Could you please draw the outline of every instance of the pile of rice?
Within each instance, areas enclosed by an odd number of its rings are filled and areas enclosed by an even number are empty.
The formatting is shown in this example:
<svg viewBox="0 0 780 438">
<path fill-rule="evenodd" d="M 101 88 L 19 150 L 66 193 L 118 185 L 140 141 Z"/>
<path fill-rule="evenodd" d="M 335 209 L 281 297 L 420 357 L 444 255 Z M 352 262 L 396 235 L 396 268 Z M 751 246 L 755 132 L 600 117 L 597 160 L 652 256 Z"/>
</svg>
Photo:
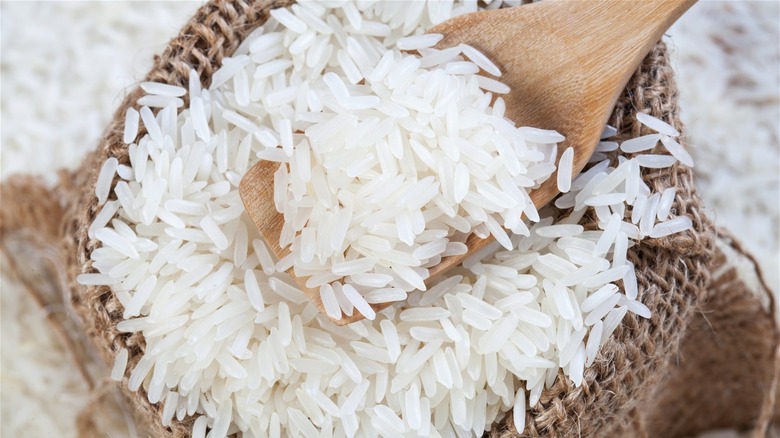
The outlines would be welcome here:
<svg viewBox="0 0 780 438">
<path fill-rule="evenodd" d="M 306 2 L 272 12 L 273 18 L 247 38 L 233 57 L 225 60 L 206 91 L 193 72 L 188 89 L 147 82 L 140 112 L 128 110 L 125 135 L 131 161 L 128 167 L 111 158 L 102 167 L 95 192 L 103 207 L 88 232 L 104 245 L 91 253 L 95 272 L 78 276 L 79 283 L 109 285 L 125 308 L 119 331 L 144 334 L 145 354 L 132 370 L 127 370 L 128 351 L 119 352 L 111 376 L 137 390 L 143 386 L 151 403 L 163 403 L 163 424 L 194 415 L 193 436 L 274 436 L 479 436 L 501 415 L 511 410 L 517 430 L 523 430 L 526 408 L 537 403 L 544 388 L 554 382 L 560 369 L 575 385 L 628 311 L 648 318 L 626 250 L 644 237 L 660 237 L 691 228 L 689 218 L 671 216 L 674 188 L 655 194 L 642 181 L 640 170 L 666 168 L 678 161 L 692 166 L 690 157 L 674 138 L 680 133 L 660 120 L 640 114 L 639 121 L 659 133 L 622 142 L 601 141 L 589 168 L 572 181 L 562 171 L 557 184 L 566 193 L 537 215 L 525 192 L 553 173 L 558 134 L 527 128 L 516 129 L 503 118 L 502 102 L 491 93 L 507 91 L 501 83 L 476 74 L 496 67 L 466 46 L 448 52 L 428 48 L 436 37 L 411 37 L 452 16 L 476 10 L 475 2 Z M 285 213 L 292 257 L 276 261 L 259 235 L 239 198 L 238 185 L 243 173 L 261 158 L 284 162 L 277 175 L 277 207 Z M 341 328 L 331 324 L 284 271 L 291 266 L 306 269 L 321 272 L 321 292 L 332 295 L 331 312 L 356 310 L 371 318 Z M 462 250 L 461 238 L 472 231 L 498 240 L 425 291 L 425 266 L 450 251 Z M 400 182 L 384 198 L 369 188 L 384 177 Z M 577 223 L 591 208 L 597 213 L 599 230 L 585 230 Z M 373 315 L 369 302 L 401 301 Z M 438 113 L 434 98 L 459 90 Z M 415 87 L 414 78 L 429 86 L 433 77 L 443 79 L 441 89 Z M 473 134 L 484 129 L 492 143 L 474 144 Z M 400 150 L 384 140 L 394 132 L 402 136 Z M 672 155 L 647 153 L 661 142 Z M 621 154 L 613 164 L 603 155 L 620 148 Z M 139 119 L 149 133 L 136 140 Z M 537 222 L 529 225 L 518 220 L 521 212 Z M 559 166 L 571 170 L 569 151 Z M 374 206 L 358 198 L 375 195 Z M 347 275 L 347 284 L 328 283 Z M 188 109 L 180 98 L 189 93 Z"/>
<path fill-rule="evenodd" d="M 250 56 L 240 55 L 229 63 L 238 70 L 227 90 L 236 96 L 247 95 L 247 101 L 221 113 L 225 120 L 243 131 L 235 166 L 241 174 L 247 165 L 253 134 L 265 148 L 256 153 L 259 158 L 282 162 L 274 176 L 276 208 L 285 218 L 279 244 L 292 250 L 277 266 L 281 272 L 292 266 L 297 276 L 307 277 L 305 287 L 317 289 L 327 314 L 335 319 L 352 315 L 354 307 L 369 320 L 376 316 L 369 303 L 404 301 L 411 290 L 426 290 L 427 268 L 438 265 L 443 257 L 466 253 L 465 239 L 474 233 L 482 237 L 491 235 L 509 251 L 514 246 L 503 227 L 526 237 L 530 231 L 520 217 L 540 218 L 526 189 L 535 188 L 555 170 L 556 143 L 564 139 L 559 133 L 526 127 L 517 128 L 504 117 L 505 103 L 499 96 L 492 105 L 493 93 L 507 92 L 509 87 L 478 73 L 482 69 L 501 75 L 497 67 L 473 47 L 462 45 L 444 50 L 430 49 L 443 35 L 429 34 L 400 38 L 386 25 L 367 27 L 384 39 L 365 37 L 345 7 L 345 27 L 333 14 L 327 15 L 331 28 L 321 22 L 317 29 L 297 34 L 299 23 L 283 9 L 270 13 L 286 26 L 281 32 L 267 28 L 249 47 Z M 283 88 L 253 100 L 244 77 L 254 70 L 253 90 L 261 90 L 281 81 Z M 275 59 L 265 62 L 265 52 L 288 41 L 293 60 Z M 347 78 L 346 83 L 333 71 L 322 74 L 331 59 L 331 32 L 346 45 L 335 50 L 336 70 Z M 260 114 L 251 122 L 236 113 Z M 227 245 L 227 241 L 218 235 L 211 240 Z M 305 19 L 304 8 L 293 9 Z M 209 132 L 203 118 L 200 131 Z M 300 50 L 301 39 L 309 46 Z M 269 77 L 280 70 L 284 76 Z M 192 105 L 202 105 L 197 96 Z M 571 177 L 571 164 L 565 176 Z M 274 126 L 276 130 L 256 126 Z"/>
</svg>

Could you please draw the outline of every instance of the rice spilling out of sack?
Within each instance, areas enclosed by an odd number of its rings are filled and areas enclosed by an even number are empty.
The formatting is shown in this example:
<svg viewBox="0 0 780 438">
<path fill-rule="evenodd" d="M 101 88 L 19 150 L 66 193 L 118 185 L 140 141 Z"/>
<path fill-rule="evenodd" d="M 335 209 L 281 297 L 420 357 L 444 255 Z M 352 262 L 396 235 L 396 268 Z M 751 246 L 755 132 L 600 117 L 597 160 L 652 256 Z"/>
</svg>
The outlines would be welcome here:
<svg viewBox="0 0 780 438">
<path fill-rule="evenodd" d="M 628 311 L 648 318 L 626 249 L 646 237 L 661 237 L 691 228 L 691 220 L 673 215 L 674 188 L 654 194 L 641 179 L 641 168 L 664 169 L 679 161 L 692 166 L 691 158 L 675 139 L 677 131 L 660 120 L 640 114 L 639 121 L 658 133 L 617 143 L 602 140 L 589 168 L 571 181 L 572 150 L 555 163 L 559 133 L 516 126 L 504 118 L 503 101 L 495 96 L 509 90 L 493 77 L 501 73 L 485 56 L 467 45 L 436 51 L 437 35 L 423 35 L 425 29 L 452 16 L 476 10 L 474 2 L 307 2 L 272 11 L 272 18 L 250 36 L 214 76 L 207 91 L 193 71 L 188 89 L 146 82 L 140 112 L 128 110 L 125 131 L 131 165 L 108 158 L 99 175 L 95 193 L 103 206 L 88 232 L 103 244 L 91 253 L 95 272 L 79 275 L 81 284 L 108 284 L 125 308 L 119 331 L 142 333 L 147 346 L 142 358 L 128 370 L 128 350 L 118 353 L 111 377 L 146 391 L 150 403 L 163 403 L 163 424 L 194 415 L 193 436 L 221 437 L 235 432 L 245 436 L 480 436 L 502 414 L 512 411 L 515 426 L 522 431 L 527 407 L 535 405 L 560 370 L 578 386 L 584 371 Z M 260 159 L 278 161 L 275 204 L 286 215 L 282 244 L 291 245 L 291 256 L 276 261 L 253 225 L 239 198 L 238 184 L 245 171 Z M 497 241 L 425 291 L 426 270 L 443 256 L 464 251 L 463 239 L 471 232 Z M 340 328 L 330 323 L 284 271 L 291 267 L 312 277 L 329 315 L 358 312 L 370 318 Z M 527 193 L 552 174 L 558 163 L 560 198 L 537 213 Z M 585 230 L 578 222 L 592 208 L 599 219 L 599 230 Z M 401 301 L 375 314 L 370 303 Z M 621 149 L 613 163 L 604 154 Z M 140 122 L 148 133 L 136 139 Z M 607 126 L 605 140 L 616 133 Z"/>
</svg>

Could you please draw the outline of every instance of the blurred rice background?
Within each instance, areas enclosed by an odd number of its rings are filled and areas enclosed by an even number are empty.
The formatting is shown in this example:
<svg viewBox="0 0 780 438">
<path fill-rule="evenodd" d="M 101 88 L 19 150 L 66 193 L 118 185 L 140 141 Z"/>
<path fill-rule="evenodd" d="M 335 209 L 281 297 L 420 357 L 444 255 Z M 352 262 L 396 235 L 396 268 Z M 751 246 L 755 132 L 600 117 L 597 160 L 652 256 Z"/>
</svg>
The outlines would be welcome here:
<svg viewBox="0 0 780 438">
<path fill-rule="evenodd" d="M 151 63 L 153 53 L 158 53 L 201 3 L 180 1 L 108 2 L 4 2 L 0 2 L 0 176 L 4 179 L 16 173 L 44 174 L 53 184 L 56 169 L 77 167 L 86 152 L 93 147 L 112 113 L 130 87 L 140 81 Z M 761 262 L 766 280 L 776 293 L 780 284 L 778 244 L 780 229 L 780 1 L 716 1 L 696 4 L 669 33 L 668 41 L 675 51 L 683 119 L 686 123 L 689 143 L 693 145 L 699 189 L 716 223 L 734 233 Z M 4 259 L 0 271 L 0 420 L 3 436 L 80 436 L 77 427 L 96 417 L 104 436 L 134 436 L 134 429 L 105 369 L 95 360 L 90 360 L 82 374 L 64 344 L 62 333 L 52 328 L 46 318 L 69 320 L 68 309 L 61 300 L 40 308 L 19 281 L 11 277 Z M 81 374 L 93 377 L 90 385 Z"/>
</svg>

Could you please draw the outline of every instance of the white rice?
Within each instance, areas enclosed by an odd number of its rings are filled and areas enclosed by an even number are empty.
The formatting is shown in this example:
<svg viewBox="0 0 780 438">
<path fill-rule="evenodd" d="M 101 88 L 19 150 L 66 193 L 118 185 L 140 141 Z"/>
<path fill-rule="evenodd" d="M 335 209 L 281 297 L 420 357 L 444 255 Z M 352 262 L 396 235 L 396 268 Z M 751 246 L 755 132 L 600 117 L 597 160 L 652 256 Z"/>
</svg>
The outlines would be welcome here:
<svg viewBox="0 0 780 438">
<path fill-rule="evenodd" d="M 675 139 L 668 136 L 662 136 L 661 139 L 662 143 L 667 150 L 679 161 L 683 164 L 689 167 L 693 167 L 694 165 L 693 160 L 691 156 L 680 143 L 678 143 Z"/>
<path fill-rule="evenodd" d="M 655 117 L 645 113 L 639 112 L 636 115 L 637 120 L 644 125 L 649 128 L 657 132 L 666 136 L 673 137 L 677 137 L 681 134 L 677 130 L 667 123 Z"/>
<path fill-rule="evenodd" d="M 508 86 L 494 79 L 482 76 L 475 76 L 477 80 L 478 86 L 486 91 L 491 92 L 498 94 L 507 94 L 510 90 Z"/>
<path fill-rule="evenodd" d="M 557 181 L 558 190 L 562 193 L 568 193 L 571 188 L 574 148 L 568 147 L 562 154 L 558 164 Z"/>
<path fill-rule="evenodd" d="M 141 82 L 140 86 L 146 93 L 150 95 L 154 95 L 172 97 L 180 97 L 186 94 L 187 90 L 181 87 L 167 84 L 163 83 L 154 82 L 150 82 Z"/>
<path fill-rule="evenodd" d="M 307 136 L 305 160 L 290 160 L 290 172 L 282 165 L 275 177 L 275 203 L 277 210 L 288 218 L 296 217 L 297 226 L 288 222 L 284 244 L 308 250 L 293 253 L 295 270 L 308 271 L 316 280 L 329 278 L 328 272 L 352 282 L 350 275 L 364 273 L 374 268 L 375 260 L 392 261 L 390 286 L 404 290 L 424 289 L 425 269 L 418 272 L 413 268 L 432 265 L 443 256 L 462 251 L 460 241 L 451 242 L 456 228 L 441 216 L 465 218 L 465 227 L 457 227 L 462 239 L 474 229 L 482 226 L 507 248 L 512 246 L 501 226 L 523 233 L 523 226 L 510 211 L 526 210 L 528 196 L 523 187 L 513 187 L 511 195 L 498 188 L 513 178 L 525 178 L 531 187 L 547 178 L 554 168 L 546 159 L 562 136 L 554 132 L 525 128 L 515 129 L 506 120 L 487 112 L 491 96 L 468 84 L 479 70 L 475 65 L 464 61 L 455 61 L 422 69 L 419 57 L 389 50 L 378 62 L 361 89 L 350 90 L 338 73 L 329 72 L 309 86 L 310 92 L 319 88 L 326 93 L 319 100 L 325 101 L 330 95 L 347 112 L 371 110 L 375 107 L 395 105 L 401 109 L 395 123 L 380 112 L 346 114 L 324 113 L 316 122 L 295 128 Z M 359 203 L 352 198 L 340 199 L 341 207 L 333 201 L 333 194 L 352 192 L 358 182 L 369 182 L 357 195 L 374 200 L 388 200 L 389 206 L 375 202 Z M 481 169 L 500 157 L 516 164 L 503 173 L 483 181 Z M 288 118 L 276 122 L 286 155 L 292 156 L 292 128 Z M 424 35 L 405 38 L 402 49 L 435 44 L 439 36 Z M 482 135 L 500 135 L 504 144 L 515 146 L 499 148 L 473 137 L 477 126 L 483 126 Z M 419 134 L 420 130 L 445 130 L 449 135 L 440 143 L 441 149 L 435 150 L 431 138 Z M 382 250 L 362 247 L 360 251 L 352 251 L 353 246 L 364 237 L 379 239 Z M 444 233 L 438 243 L 431 245 L 421 237 L 425 229 L 437 229 Z M 316 254 L 319 267 L 312 267 L 311 241 L 324 242 L 328 239 L 329 245 L 317 244 Z M 445 81 L 454 89 L 469 90 L 462 98 L 437 85 Z M 317 202 L 326 205 L 325 213 L 297 207 L 302 204 L 312 205 Z M 459 113 L 469 114 L 471 124 L 458 123 Z M 534 145 L 523 142 L 522 130 L 535 141 Z M 445 104 L 451 109 L 437 114 L 435 107 Z M 388 228 L 371 228 L 383 223 L 396 230 L 388 235 Z M 413 90 L 399 88 L 410 83 L 418 84 Z M 386 100 L 384 89 L 393 92 L 391 100 Z M 412 154 L 418 161 L 408 161 L 405 154 Z M 361 223 L 351 223 L 354 217 L 365 218 Z M 314 187 L 304 189 L 310 177 Z M 396 59 L 395 65 L 384 63 L 388 59 Z M 458 204 L 467 199 L 472 199 L 461 208 Z M 361 294 L 368 292 L 365 288 L 356 287 Z M 458 102 L 465 102 L 465 107 L 457 109 Z M 316 281 L 310 280 L 310 287 L 318 286 Z M 383 173 L 377 175 L 377 164 Z M 533 158 L 523 158 L 520 152 Z"/>
<path fill-rule="evenodd" d="M 651 134 L 629 139 L 623 142 L 620 146 L 621 150 L 626 153 L 635 153 L 653 149 L 661 138 L 661 134 Z"/>
<path fill-rule="evenodd" d="M 609 125 L 606 125 L 603 130 L 601 134 L 600 139 L 602 140 L 610 138 L 616 135 L 617 134 L 617 130 L 616 128 Z"/>
<path fill-rule="evenodd" d="M 133 108 L 128 108 L 126 112 L 123 136 L 123 140 L 125 144 L 129 144 L 134 141 L 137 135 L 138 129 L 139 117 L 139 113 Z"/>
<path fill-rule="evenodd" d="M 657 213 L 657 220 L 661 221 L 665 221 L 667 219 L 674 201 L 676 193 L 676 187 L 671 187 L 664 190 L 661 195 L 658 206 Z"/>
<path fill-rule="evenodd" d="M 653 238 L 663 237 L 690 229 L 692 225 L 691 219 L 685 216 L 681 216 L 655 225 L 649 235 Z"/>
<path fill-rule="evenodd" d="M 614 151 L 618 149 L 619 145 L 617 142 L 607 141 L 600 141 L 597 146 L 596 151 L 599 152 L 610 152 Z"/>
<path fill-rule="evenodd" d="M 184 103 L 182 99 L 176 97 L 153 95 L 147 95 L 138 99 L 136 103 L 140 106 L 143 106 L 153 108 L 163 108 L 172 105 L 178 108 L 182 107 Z"/>
<path fill-rule="evenodd" d="M 490 59 L 481 52 L 468 44 L 461 44 L 459 47 L 462 53 L 467 57 L 475 64 L 487 73 L 494 76 L 499 77 L 501 76 L 501 71 Z"/>
<path fill-rule="evenodd" d="M 95 186 L 95 194 L 98 199 L 98 204 L 102 205 L 106 202 L 111 190 L 111 184 L 118 167 L 118 162 L 116 158 L 110 156 L 103 164 L 99 173 Z"/>
<path fill-rule="evenodd" d="M 144 386 L 151 403 L 162 403 L 165 423 L 182 412 L 195 417 L 192 436 L 264 435 L 349 436 L 379 432 L 392 435 L 453 436 L 480 435 L 498 418 L 512 409 L 516 427 L 523 430 L 527 408 L 537 405 L 545 384 L 561 368 L 574 385 L 582 385 L 584 371 L 628 311 L 649 318 L 625 251 L 644 236 L 659 237 L 691 228 L 690 218 L 672 215 L 673 191 L 655 195 L 642 181 L 640 169 L 672 166 L 676 156 L 638 154 L 616 169 L 605 159 L 563 185 L 571 191 L 561 197 L 574 209 L 567 218 L 551 208 L 537 213 L 526 192 L 553 173 L 555 144 L 564 139 L 559 133 L 528 127 L 515 128 L 503 118 L 503 102 L 489 94 L 509 91 L 501 82 L 474 74 L 466 59 L 490 75 L 498 73 L 491 62 L 467 46 L 438 52 L 422 31 L 454 13 L 447 4 L 417 2 L 404 9 L 389 1 L 370 5 L 306 3 L 271 11 L 272 19 L 214 74 L 212 88 L 203 91 L 196 76 L 189 77 L 190 108 L 175 112 L 181 90 L 146 84 L 153 97 L 166 98 L 166 109 L 155 114 L 146 106 L 139 113 L 148 134 L 130 146 L 131 172 L 123 171 L 113 189 L 118 200 L 106 202 L 89 231 L 103 245 L 92 253 L 94 272 L 80 274 L 76 280 L 85 285 L 109 284 L 125 310 L 118 330 L 143 334 L 147 348 L 127 380 L 131 391 Z M 241 175 L 262 156 L 282 163 L 276 179 L 277 207 L 285 213 L 292 255 L 276 261 L 241 206 L 237 185 Z M 464 240 L 471 232 L 500 239 L 495 243 L 425 290 L 426 269 L 446 255 L 465 252 Z M 285 271 L 292 267 L 321 282 L 320 297 L 328 317 L 361 312 L 370 319 L 337 329 L 299 290 Z M 601 229 L 586 232 L 577 223 L 593 204 Z M 666 136 L 676 135 L 663 124 L 643 117 L 640 122 Z M 125 351 L 118 354 L 111 377 L 123 379 Z M 100 180 L 101 200 L 117 170 Z M 394 44 L 404 38 L 406 46 L 421 53 L 401 53 Z M 128 114 L 127 141 L 139 123 Z M 398 301 L 379 313 L 369 304 Z M 627 204 L 633 208 L 630 224 L 623 219 Z M 615 136 L 615 130 L 606 127 L 602 137 Z M 520 222 L 522 213 L 539 224 Z M 345 284 L 327 279 L 346 275 Z"/>
<path fill-rule="evenodd" d="M 666 168 L 672 166 L 677 160 L 674 156 L 664 155 L 656 155 L 649 154 L 645 155 L 640 155 L 636 157 L 637 162 L 641 167 L 657 169 Z"/>
<path fill-rule="evenodd" d="M 109 285 L 115 283 L 115 280 L 106 274 L 90 273 L 86 273 L 77 275 L 77 283 L 84 285 Z"/>
<path fill-rule="evenodd" d="M 406 37 L 399 39 L 396 44 L 397 48 L 401 50 L 416 50 L 435 46 L 444 36 L 440 34 L 425 34 L 423 35 L 418 35 Z"/>
</svg>

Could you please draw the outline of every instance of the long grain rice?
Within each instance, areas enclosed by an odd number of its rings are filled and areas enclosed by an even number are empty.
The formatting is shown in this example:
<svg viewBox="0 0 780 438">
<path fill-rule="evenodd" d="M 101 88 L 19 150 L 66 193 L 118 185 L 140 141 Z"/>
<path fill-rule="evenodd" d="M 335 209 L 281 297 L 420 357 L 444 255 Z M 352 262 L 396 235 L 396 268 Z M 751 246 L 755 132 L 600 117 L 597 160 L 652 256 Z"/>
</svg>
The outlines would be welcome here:
<svg viewBox="0 0 780 438">
<path fill-rule="evenodd" d="M 626 250 L 646 235 L 659 238 L 692 227 L 689 217 L 674 215 L 674 190 L 655 195 L 642 181 L 641 168 L 661 168 L 688 161 L 674 139 L 676 130 L 656 119 L 638 115 L 639 122 L 659 133 L 622 143 L 601 142 L 600 155 L 621 148 L 638 154 L 622 158 L 616 170 L 603 155 L 580 175 L 566 181 L 569 148 L 559 166 L 560 208 L 574 208 L 569 218 L 532 206 L 527 192 L 554 172 L 552 158 L 561 134 L 530 127 L 515 127 L 504 118 L 505 103 L 491 94 L 508 92 L 507 86 L 477 72 L 500 76 L 497 66 L 471 46 L 432 49 L 439 39 L 421 33 L 456 10 L 445 3 L 415 2 L 407 9 L 389 1 L 363 5 L 304 2 L 289 9 L 274 9 L 267 25 L 252 34 L 212 77 L 211 89 L 203 90 L 196 73 L 191 71 L 188 89 L 147 82 L 140 112 L 127 111 L 124 141 L 130 144 L 130 167 L 107 162 L 95 193 L 104 205 L 88 232 L 103 244 L 92 253 L 94 270 L 76 277 L 82 285 L 108 285 L 125 308 L 117 328 L 124 333 L 141 332 L 148 346 L 127 379 L 130 390 L 145 389 L 150 402 L 163 402 L 163 422 L 194 415 L 192 436 L 238 433 L 277 436 L 292 434 L 351 435 L 376 431 L 397 435 L 413 430 L 422 435 L 479 435 L 510 408 L 518 431 L 524 428 L 526 409 L 537 403 L 547 379 L 527 376 L 555 376 L 559 367 L 575 386 L 628 311 L 649 318 Z M 278 161 L 276 207 L 286 215 L 289 256 L 276 261 L 265 243 L 243 211 L 236 187 L 241 175 L 261 158 Z M 428 268 L 447 255 L 464 253 L 467 234 L 494 235 L 504 247 L 495 242 L 425 291 Z M 360 312 L 370 319 L 337 329 L 314 307 L 285 271 L 294 267 L 314 278 L 328 317 Z M 599 219 L 598 230 L 585 231 L 577 223 L 591 205 Z M 111 378 L 123 379 L 128 349 L 118 352 Z M 643 153 L 658 135 L 672 156 Z M 368 304 L 397 301 L 377 313 Z M 190 108 L 176 112 L 185 90 Z M 137 140 L 139 117 L 148 133 Z M 606 126 L 602 138 L 614 137 L 616 130 Z M 519 220 L 523 213 L 538 225 Z"/>
</svg>

